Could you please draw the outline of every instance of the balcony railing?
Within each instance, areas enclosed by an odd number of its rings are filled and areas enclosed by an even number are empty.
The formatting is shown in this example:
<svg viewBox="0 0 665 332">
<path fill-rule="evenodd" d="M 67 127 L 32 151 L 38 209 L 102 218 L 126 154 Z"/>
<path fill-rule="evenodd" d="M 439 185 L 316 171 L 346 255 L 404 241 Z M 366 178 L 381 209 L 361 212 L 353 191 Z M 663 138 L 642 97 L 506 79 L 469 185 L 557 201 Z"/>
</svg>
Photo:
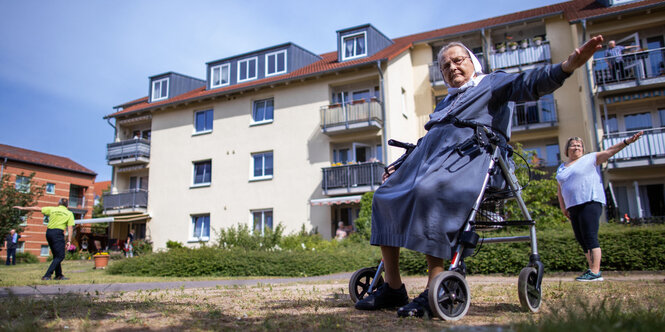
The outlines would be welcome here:
<svg viewBox="0 0 665 332">
<path fill-rule="evenodd" d="M 513 114 L 512 129 L 514 131 L 533 129 L 537 129 L 556 126 L 558 122 L 556 104 L 554 100 L 542 100 L 518 104 L 515 105 Z"/>
<path fill-rule="evenodd" d="M 433 61 L 429 66 L 429 71 L 430 83 L 434 85 L 437 85 L 444 84 L 444 81 L 443 76 L 439 67 L 438 61 Z M 484 62 L 484 57 L 483 53 L 474 53 L 478 59 L 481 64 L 485 63 Z"/>
<path fill-rule="evenodd" d="M 367 162 L 369 163 L 350 164 L 346 165 L 323 168 L 323 180 L 322 187 L 324 195 L 331 195 L 347 193 L 354 193 L 371 191 L 377 188 L 381 183 L 385 165 L 379 162 Z"/>
<path fill-rule="evenodd" d="M 521 66 L 543 62 L 548 62 L 551 60 L 550 47 L 549 43 L 546 42 L 540 45 L 534 45 L 524 48 L 518 48 L 514 50 L 508 50 L 504 52 L 497 52 L 490 55 L 490 63 L 493 70 L 503 68 L 507 68 Z"/>
<path fill-rule="evenodd" d="M 107 160 L 110 165 L 137 163 L 148 163 L 150 155 L 150 141 L 145 139 L 137 138 L 133 139 L 127 140 L 107 144 Z"/>
<path fill-rule="evenodd" d="M 598 58 L 593 61 L 593 68 L 596 85 L 605 90 L 611 90 L 634 86 L 654 83 L 665 82 L 665 48 L 658 48 L 656 49 L 625 54 L 618 56 Z"/>
<path fill-rule="evenodd" d="M 657 164 L 665 164 L 665 127 L 644 130 L 644 134 L 640 139 L 626 147 L 610 158 L 608 167 L 612 168 L 625 167 L 641 166 Z M 606 149 L 618 143 L 624 142 L 623 140 L 634 135 L 637 131 L 613 133 L 604 135 L 603 140 L 603 148 Z"/>
<path fill-rule="evenodd" d="M 343 132 L 354 131 L 371 128 L 380 129 L 383 123 L 381 108 L 381 104 L 378 100 L 373 98 L 370 101 L 360 100 L 344 104 L 337 104 L 321 107 L 321 126 L 323 133 L 332 134 Z"/>
<path fill-rule="evenodd" d="M 131 190 L 115 194 L 107 193 L 103 194 L 103 204 L 105 213 L 123 210 L 130 212 L 139 211 L 143 211 L 147 208 L 148 200 L 148 191 L 140 189 L 138 190 Z"/>
</svg>

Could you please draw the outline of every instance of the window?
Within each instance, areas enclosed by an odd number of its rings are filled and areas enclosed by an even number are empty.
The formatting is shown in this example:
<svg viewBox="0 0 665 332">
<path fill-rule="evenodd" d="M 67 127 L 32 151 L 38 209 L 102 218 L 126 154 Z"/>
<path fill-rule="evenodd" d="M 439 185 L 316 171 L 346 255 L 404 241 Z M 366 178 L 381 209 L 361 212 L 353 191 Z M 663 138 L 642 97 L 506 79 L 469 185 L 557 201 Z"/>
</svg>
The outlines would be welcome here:
<svg viewBox="0 0 665 332">
<path fill-rule="evenodd" d="M 49 256 L 49 249 L 48 245 L 41 245 L 40 256 Z"/>
<path fill-rule="evenodd" d="M 266 76 L 269 76 L 284 73 L 287 71 L 286 64 L 286 57 L 287 51 L 283 50 L 277 52 L 266 54 Z"/>
<path fill-rule="evenodd" d="M 53 183 L 47 183 L 46 186 L 46 193 L 49 194 L 55 194 L 55 184 Z"/>
<path fill-rule="evenodd" d="M 608 115 L 607 120 L 606 122 L 604 118 L 603 117 L 604 125 L 605 123 L 604 129 L 608 131 L 608 133 L 614 133 L 619 131 L 618 128 L 618 124 L 616 115 Z"/>
<path fill-rule="evenodd" d="M 195 113 L 195 133 L 204 133 L 211 132 L 213 127 L 213 111 L 211 108 L 210 110 L 200 111 Z"/>
<path fill-rule="evenodd" d="M 383 160 L 382 151 L 382 145 L 376 145 L 376 155 L 375 157 L 377 161 L 381 161 Z"/>
<path fill-rule="evenodd" d="M 658 110 L 660 122 L 661 127 L 665 127 L 665 109 L 660 109 Z"/>
<path fill-rule="evenodd" d="M 531 154 L 530 158 L 527 159 L 530 164 L 535 165 L 537 166 L 541 164 L 541 157 L 540 159 L 541 153 L 541 149 L 538 147 L 534 148 L 524 148 L 524 151 Z"/>
<path fill-rule="evenodd" d="M 259 210 L 257 211 L 252 211 L 252 215 L 253 225 L 254 232 L 259 232 L 263 236 L 265 229 L 273 230 L 273 214 L 272 210 Z"/>
<path fill-rule="evenodd" d="M 19 218 L 21 221 L 20 226 L 27 226 L 27 216 L 23 215 L 25 216 L 20 216 Z"/>
<path fill-rule="evenodd" d="M 152 101 L 162 100 L 168 98 L 168 78 L 153 81 L 152 92 Z"/>
<path fill-rule="evenodd" d="M 349 154 L 350 150 L 349 148 L 345 148 L 343 149 L 337 149 L 333 150 L 333 161 L 336 165 L 338 163 L 345 164 L 349 162 Z"/>
<path fill-rule="evenodd" d="M 21 192 L 29 192 L 30 190 L 30 178 L 25 176 L 20 176 L 16 175 L 15 189 Z"/>
<path fill-rule="evenodd" d="M 253 165 L 252 170 L 252 174 L 251 178 L 256 180 L 257 179 L 271 179 L 273 176 L 273 152 L 265 152 L 263 153 L 258 153 L 252 154 L 252 163 Z"/>
<path fill-rule="evenodd" d="M 246 59 L 238 61 L 238 82 L 246 81 L 257 78 L 257 59 L 255 56 L 254 58 Z"/>
<path fill-rule="evenodd" d="M 18 242 L 17 245 L 16 252 L 19 253 L 23 253 L 25 249 L 25 242 Z"/>
<path fill-rule="evenodd" d="M 362 33 L 346 36 L 342 38 L 342 45 L 343 49 L 342 52 L 342 56 L 343 60 L 346 60 L 359 57 L 366 55 L 366 41 L 365 34 L 363 31 Z"/>
<path fill-rule="evenodd" d="M 652 127 L 651 117 L 651 113 L 647 112 L 647 113 L 632 114 L 624 116 L 626 131 L 629 131 L 643 129 L 647 129 Z"/>
<path fill-rule="evenodd" d="M 49 221 L 49 217 L 48 216 L 44 216 L 43 220 L 43 224 L 46 225 L 48 225 Z"/>
<path fill-rule="evenodd" d="M 219 65 L 211 68 L 211 88 L 215 88 L 228 85 L 230 84 L 230 64 L 222 64 L 224 65 Z"/>
<path fill-rule="evenodd" d="M 197 215 L 191 216 L 191 222 L 190 241 L 208 241 L 210 234 L 210 217 L 209 213 L 204 215 Z"/>
<path fill-rule="evenodd" d="M 553 144 L 551 145 L 547 145 L 546 148 L 546 156 L 545 165 L 548 166 L 557 166 L 560 162 L 560 152 L 559 145 L 557 144 Z"/>
<path fill-rule="evenodd" d="M 273 97 L 269 99 L 259 100 L 253 102 L 252 120 L 253 124 L 268 123 L 273 121 L 274 113 L 274 102 Z"/>
<path fill-rule="evenodd" d="M 195 186 L 200 185 L 198 186 L 210 185 L 211 181 L 211 160 L 206 161 L 194 162 L 194 180 L 193 182 Z"/>
</svg>

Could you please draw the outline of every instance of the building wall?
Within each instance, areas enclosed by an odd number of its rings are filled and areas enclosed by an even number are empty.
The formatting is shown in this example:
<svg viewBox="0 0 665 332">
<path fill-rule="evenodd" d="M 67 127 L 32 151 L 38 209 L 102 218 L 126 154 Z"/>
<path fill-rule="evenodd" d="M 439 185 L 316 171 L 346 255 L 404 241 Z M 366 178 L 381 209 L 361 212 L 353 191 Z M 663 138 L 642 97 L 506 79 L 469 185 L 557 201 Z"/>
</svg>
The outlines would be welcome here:
<svg viewBox="0 0 665 332">
<path fill-rule="evenodd" d="M 37 207 L 52 206 L 57 206 L 59 199 L 64 198 L 69 198 L 69 193 L 70 185 L 76 185 L 88 188 L 84 192 L 85 205 L 84 207 L 87 211 L 84 218 L 91 218 L 94 201 L 94 184 L 95 176 L 72 172 L 13 161 L 9 161 L 5 164 L 4 173 L 10 175 L 10 182 L 14 184 L 18 175 L 30 176 L 34 171 L 33 184 L 39 186 L 46 185 L 46 183 L 55 183 L 55 194 L 49 194 L 45 192 L 37 202 Z M 21 239 L 24 243 L 24 252 L 30 252 L 39 258 L 42 262 L 46 261 L 48 256 L 40 256 L 41 246 L 48 246 L 45 236 L 47 227 L 43 222 L 44 216 L 39 212 L 32 212 L 26 223 L 26 225 L 21 235 L 26 236 Z"/>
</svg>

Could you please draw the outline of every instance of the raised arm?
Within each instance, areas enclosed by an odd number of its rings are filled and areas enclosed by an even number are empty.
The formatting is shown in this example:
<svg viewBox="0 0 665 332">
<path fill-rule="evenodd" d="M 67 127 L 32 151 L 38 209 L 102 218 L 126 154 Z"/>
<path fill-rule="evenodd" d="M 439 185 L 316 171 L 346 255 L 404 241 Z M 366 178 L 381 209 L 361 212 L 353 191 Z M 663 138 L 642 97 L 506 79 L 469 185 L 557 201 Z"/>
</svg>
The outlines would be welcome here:
<svg viewBox="0 0 665 332">
<path fill-rule="evenodd" d="M 17 206 L 13 206 L 14 210 L 15 209 L 26 211 L 33 211 L 40 212 L 41 210 L 41 208 L 39 207 L 27 207 Z"/>
<path fill-rule="evenodd" d="M 643 131 L 640 131 L 632 136 L 610 147 L 603 151 L 596 153 L 596 165 L 600 165 L 608 160 L 614 155 L 630 144 L 631 144 L 637 140 L 643 135 Z"/>
<path fill-rule="evenodd" d="M 563 71 L 567 73 L 572 73 L 576 69 L 584 65 L 598 50 L 602 49 L 603 38 L 602 35 L 599 35 L 594 37 L 589 40 L 583 45 L 576 49 L 569 55 L 568 59 L 562 62 L 561 66 Z"/>
</svg>

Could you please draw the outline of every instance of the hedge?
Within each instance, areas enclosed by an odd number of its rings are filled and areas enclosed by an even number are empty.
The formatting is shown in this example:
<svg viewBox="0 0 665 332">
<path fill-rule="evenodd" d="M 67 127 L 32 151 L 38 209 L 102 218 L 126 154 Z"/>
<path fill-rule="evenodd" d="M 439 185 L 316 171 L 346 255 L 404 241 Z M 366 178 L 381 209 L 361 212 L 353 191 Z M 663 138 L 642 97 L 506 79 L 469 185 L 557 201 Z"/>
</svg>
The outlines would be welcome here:
<svg viewBox="0 0 665 332">
<path fill-rule="evenodd" d="M 665 226 L 661 225 L 641 226 L 637 227 L 620 225 L 605 224 L 600 227 L 599 237 L 602 254 L 601 268 L 605 271 L 626 271 L 645 270 L 656 271 L 665 270 Z M 586 260 L 579 245 L 574 238 L 571 228 L 563 230 L 551 230 L 537 231 L 538 243 L 538 251 L 546 271 L 583 271 L 588 268 Z M 514 243 L 486 244 L 477 251 L 476 255 L 465 259 L 468 273 L 473 274 L 501 273 L 516 274 L 528 263 L 530 252 L 529 242 Z M 407 250 L 402 250 L 400 264 L 403 271 L 408 274 L 426 274 L 427 268 L 423 254 Z M 485 237 L 516 235 L 507 233 L 493 234 L 488 232 Z"/>
</svg>

